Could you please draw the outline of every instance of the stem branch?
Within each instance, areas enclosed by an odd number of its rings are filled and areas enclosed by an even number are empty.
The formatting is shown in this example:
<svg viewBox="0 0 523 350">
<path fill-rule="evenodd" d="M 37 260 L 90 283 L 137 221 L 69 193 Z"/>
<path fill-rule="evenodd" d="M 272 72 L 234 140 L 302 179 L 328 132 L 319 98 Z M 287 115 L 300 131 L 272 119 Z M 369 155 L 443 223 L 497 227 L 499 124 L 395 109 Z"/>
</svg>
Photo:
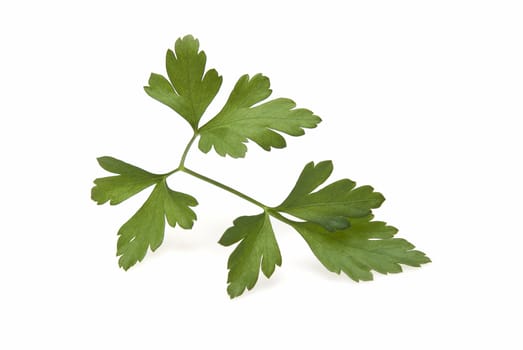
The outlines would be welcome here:
<svg viewBox="0 0 523 350">
<path fill-rule="evenodd" d="M 206 182 L 218 187 L 235 195 L 261 208 L 265 211 L 269 209 L 269 207 L 247 195 L 228 186 L 210 178 L 184 167 L 182 171 L 199 179 Z"/>
<path fill-rule="evenodd" d="M 198 135 L 198 133 L 199 132 L 195 131 L 192 137 L 188 143 L 183 153 L 179 164 L 178 169 L 182 170 L 184 167 L 185 161 L 189 151 L 192 145 L 196 139 Z"/>
<path fill-rule="evenodd" d="M 203 181 L 218 187 L 243 199 L 263 209 L 265 213 L 266 213 L 279 220 L 292 226 L 295 222 L 285 217 L 273 208 L 269 207 L 249 196 L 235 189 L 215 180 L 194 171 L 185 167 L 185 161 L 189 151 L 192 145 L 196 139 L 198 135 L 198 131 L 196 130 L 187 145 L 183 153 L 178 167 L 170 172 L 163 175 L 166 177 L 176 172 L 181 171 L 186 173 Z"/>
</svg>

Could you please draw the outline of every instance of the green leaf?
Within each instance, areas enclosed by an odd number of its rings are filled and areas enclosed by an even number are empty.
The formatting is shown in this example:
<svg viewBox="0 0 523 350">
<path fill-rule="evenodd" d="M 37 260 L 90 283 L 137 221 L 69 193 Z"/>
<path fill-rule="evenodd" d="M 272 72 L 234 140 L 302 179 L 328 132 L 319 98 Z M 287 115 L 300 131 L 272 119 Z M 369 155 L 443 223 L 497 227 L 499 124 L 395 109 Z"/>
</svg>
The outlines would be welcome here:
<svg viewBox="0 0 523 350">
<path fill-rule="evenodd" d="M 97 159 L 101 167 L 107 171 L 120 175 L 100 178 L 94 180 L 95 185 L 91 191 L 91 198 L 99 204 L 103 204 L 110 200 L 110 205 L 116 205 L 127 199 L 150 186 L 161 181 L 162 176 L 150 173 L 142 169 L 111 157 L 101 157 Z"/>
<path fill-rule="evenodd" d="M 206 56 L 204 52 L 199 50 L 199 41 L 190 35 L 178 39 L 175 44 L 175 51 L 168 50 L 166 56 L 166 68 L 169 80 L 158 74 L 152 73 L 149 80 L 149 86 L 145 86 L 144 89 L 148 95 L 171 108 L 187 120 L 194 130 L 198 129 L 198 124 L 203 114 L 220 89 L 222 78 L 214 68 L 205 72 L 206 60 Z"/>
<path fill-rule="evenodd" d="M 229 268 L 228 281 L 229 284 L 227 290 L 231 298 L 237 297 L 243 293 L 245 289 L 251 290 L 255 285 L 258 278 L 260 267 L 265 276 L 268 278 L 273 274 L 276 266 L 281 266 L 282 260 L 279 248 L 267 213 L 263 213 L 255 216 L 243 216 L 236 219 L 233 226 L 226 230 L 219 243 L 225 246 L 231 245 L 241 241 L 232 253 L 228 261 L 228 270 Z"/>
<path fill-rule="evenodd" d="M 351 220 L 351 227 L 331 233 L 315 223 L 297 223 L 293 225 L 306 241 L 315 255 L 328 270 L 338 274 L 342 271 L 355 281 L 365 281 L 374 279 L 371 270 L 384 274 L 401 272 L 402 268 L 400 264 L 418 267 L 422 264 L 429 263 L 430 259 L 423 253 L 414 249 L 414 245 L 403 239 L 392 237 L 397 233 L 397 229 L 383 222 L 371 221 L 373 216 Z"/>
<path fill-rule="evenodd" d="M 299 218 L 319 224 L 330 231 L 347 228 L 349 224 L 349 219 L 366 216 L 371 213 L 371 209 L 380 207 L 384 200 L 383 195 L 374 191 L 371 186 L 356 187 L 355 182 L 347 179 L 339 180 L 315 192 L 312 192 L 326 181 L 333 171 L 333 165 L 331 161 L 324 161 L 315 165 L 312 161 L 305 166 L 289 196 L 275 209 L 292 215 Z"/>
<path fill-rule="evenodd" d="M 168 188 L 164 181 L 165 186 L 164 191 L 165 191 L 164 206 L 165 215 L 170 226 L 175 227 L 176 224 L 185 229 L 191 229 L 197 217 L 193 210 L 189 208 L 198 205 L 197 199 L 187 194 L 181 192 L 177 192 Z"/>
<path fill-rule="evenodd" d="M 148 198 L 142 206 L 120 229 L 118 233 L 119 237 L 117 244 L 117 256 L 120 256 L 119 265 L 126 270 L 138 262 L 143 260 L 149 247 L 153 252 L 161 245 L 164 236 L 165 222 L 165 216 L 170 226 L 175 227 L 177 223 L 183 228 L 191 228 L 196 218 L 195 213 L 189 207 L 197 205 L 196 199 L 189 195 L 171 190 L 164 180 L 156 185 Z"/>
<path fill-rule="evenodd" d="M 271 148 L 282 148 L 286 146 L 285 139 L 277 131 L 293 136 L 299 136 L 304 134 L 303 128 L 314 128 L 322 120 L 307 109 L 295 109 L 296 105 L 291 99 L 279 98 L 261 104 L 255 105 L 268 98 L 271 94 L 269 79 L 261 74 L 257 74 L 251 78 L 247 75 L 242 76 L 237 82 L 224 107 L 219 113 L 199 130 L 200 136 L 199 147 L 202 152 L 208 153 L 212 147 L 222 156 L 229 155 L 234 158 L 244 157 L 247 150 L 246 142 L 250 139 L 268 152 Z"/>
</svg>

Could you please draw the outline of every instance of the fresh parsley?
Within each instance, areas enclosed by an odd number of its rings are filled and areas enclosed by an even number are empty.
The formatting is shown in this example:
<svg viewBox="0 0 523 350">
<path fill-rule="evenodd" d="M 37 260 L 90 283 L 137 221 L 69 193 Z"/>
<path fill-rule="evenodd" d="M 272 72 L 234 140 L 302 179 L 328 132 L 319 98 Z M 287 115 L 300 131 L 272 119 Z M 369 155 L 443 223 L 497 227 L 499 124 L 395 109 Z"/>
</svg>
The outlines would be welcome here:
<svg viewBox="0 0 523 350">
<path fill-rule="evenodd" d="M 357 187 L 354 181 L 342 179 L 318 189 L 329 177 L 334 169 L 331 161 L 306 164 L 299 177 L 296 184 L 284 201 L 276 207 L 270 207 L 230 187 L 188 168 L 184 162 L 191 147 L 198 137 L 198 148 L 206 154 L 213 149 L 220 155 L 236 158 L 245 157 L 249 139 L 268 152 L 273 148 L 283 148 L 287 145 L 283 135 L 302 136 L 305 128 L 315 128 L 322 120 L 309 110 L 296 107 L 292 100 L 286 98 L 268 99 L 272 92 L 269 79 L 261 74 L 241 76 L 221 111 L 201 127 L 201 118 L 221 87 L 222 78 L 215 69 L 206 70 L 206 55 L 199 47 L 199 41 L 189 35 L 176 40 L 174 51 L 168 49 L 166 57 L 167 77 L 153 73 L 144 89 L 148 95 L 172 109 L 185 119 L 194 131 L 176 168 L 166 174 L 154 174 L 112 157 L 101 157 L 97 159 L 102 168 L 116 175 L 96 179 L 90 197 L 99 204 L 109 203 L 115 205 L 150 187 L 154 187 L 145 202 L 137 211 L 118 231 L 117 254 L 120 266 L 126 270 L 143 260 L 148 250 L 155 251 L 163 242 L 166 221 L 170 226 L 191 229 L 197 217 L 193 209 L 199 202 L 191 195 L 170 189 L 165 179 L 177 172 L 185 173 L 236 195 L 260 207 L 262 211 L 259 215 L 237 217 L 218 242 L 225 246 L 237 244 L 228 261 L 228 294 L 233 298 L 254 287 L 261 271 L 268 279 L 283 262 L 270 218 L 279 220 L 291 226 L 303 237 L 319 261 L 329 270 L 338 274 L 342 271 L 355 281 L 372 280 L 372 270 L 383 274 L 402 272 L 401 265 L 418 266 L 430 262 L 429 258 L 406 240 L 394 237 L 398 229 L 379 221 L 374 221 L 372 211 L 383 203 L 384 197 L 370 186 Z"/>
</svg>

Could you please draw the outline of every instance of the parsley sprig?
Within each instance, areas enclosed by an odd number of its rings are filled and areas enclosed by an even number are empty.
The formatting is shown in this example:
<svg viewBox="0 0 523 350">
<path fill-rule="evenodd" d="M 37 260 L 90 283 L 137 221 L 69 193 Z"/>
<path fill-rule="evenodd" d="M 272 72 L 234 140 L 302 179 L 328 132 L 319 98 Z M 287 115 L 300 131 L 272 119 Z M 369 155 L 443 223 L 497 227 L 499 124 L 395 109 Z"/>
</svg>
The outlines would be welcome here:
<svg viewBox="0 0 523 350">
<path fill-rule="evenodd" d="M 199 47 L 199 41 L 189 35 L 176 40 L 174 51 L 168 49 L 166 57 L 167 78 L 159 74 L 152 73 L 145 90 L 148 95 L 172 109 L 187 121 L 194 131 L 176 168 L 164 174 L 154 174 L 112 157 L 101 157 L 97 159 L 102 168 L 115 175 L 96 179 L 90 197 L 99 204 L 118 204 L 149 187 L 153 188 L 148 198 L 137 211 L 118 231 L 117 252 L 120 266 L 126 270 L 143 260 L 148 250 L 155 251 L 163 242 L 166 221 L 170 226 L 191 229 L 197 217 L 193 209 L 198 203 L 193 196 L 170 188 L 166 181 L 169 176 L 179 171 L 225 190 L 259 207 L 261 214 L 237 217 L 218 242 L 225 246 L 236 245 L 228 260 L 228 294 L 233 298 L 254 287 L 261 271 L 268 279 L 283 262 L 270 218 L 279 220 L 294 228 L 305 240 L 318 260 L 329 270 L 338 274 L 342 271 L 355 281 L 373 279 L 372 270 L 383 274 L 402 272 L 401 265 L 418 266 L 430 262 L 429 258 L 406 240 L 394 237 L 398 229 L 379 221 L 374 221 L 372 211 L 383 203 L 384 197 L 370 186 L 360 186 L 348 179 L 341 179 L 319 189 L 329 178 L 333 170 L 332 161 L 306 164 L 299 177 L 296 184 L 284 201 L 276 207 L 270 207 L 233 188 L 188 168 L 185 163 L 188 153 L 197 139 L 199 149 L 205 153 L 215 150 L 219 155 L 237 158 L 245 157 L 248 142 L 252 141 L 265 150 L 286 147 L 284 135 L 299 136 L 305 133 L 304 129 L 315 128 L 322 120 L 309 110 L 297 107 L 292 100 L 286 98 L 268 99 L 272 92 L 268 78 L 260 74 L 240 77 L 221 111 L 201 127 L 201 118 L 221 87 L 222 78 L 215 69 L 206 70 L 206 55 Z"/>
</svg>

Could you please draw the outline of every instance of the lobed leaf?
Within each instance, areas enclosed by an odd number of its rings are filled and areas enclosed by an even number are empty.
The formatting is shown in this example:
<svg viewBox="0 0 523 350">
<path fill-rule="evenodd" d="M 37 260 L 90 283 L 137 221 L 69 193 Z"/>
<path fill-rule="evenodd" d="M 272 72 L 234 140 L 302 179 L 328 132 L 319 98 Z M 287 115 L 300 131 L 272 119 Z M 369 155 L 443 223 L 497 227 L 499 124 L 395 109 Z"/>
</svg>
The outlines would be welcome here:
<svg viewBox="0 0 523 350">
<path fill-rule="evenodd" d="M 414 250 L 415 246 L 403 239 L 393 238 L 396 233 L 397 229 L 383 222 L 371 221 L 373 217 L 369 216 L 352 220 L 349 228 L 334 232 L 329 232 L 319 225 L 312 223 L 297 223 L 293 225 L 308 244 L 315 255 L 328 270 L 338 274 L 342 271 L 354 281 L 365 281 L 373 279 L 372 270 L 384 274 L 402 272 L 401 264 L 418 267 L 422 264 L 429 263 L 430 259 L 422 252 Z"/>
<path fill-rule="evenodd" d="M 117 244 L 117 256 L 120 256 L 119 265 L 126 270 L 138 262 L 142 261 L 146 254 L 149 247 L 153 252 L 160 246 L 163 241 L 166 217 L 170 226 L 175 227 L 177 223 L 183 228 L 191 228 L 196 219 L 196 215 L 189 207 L 198 205 L 196 199 L 189 195 L 171 190 L 164 180 L 156 185 L 148 198 L 142 206 L 120 229 L 118 233 L 119 237 Z"/>
<path fill-rule="evenodd" d="M 247 151 L 246 141 L 251 140 L 268 152 L 272 148 L 282 148 L 286 147 L 286 141 L 278 131 L 293 136 L 299 136 L 304 134 L 304 128 L 314 128 L 322 120 L 307 109 L 295 109 L 296 105 L 291 99 L 280 98 L 256 105 L 268 98 L 271 94 L 269 79 L 261 74 L 257 74 L 251 78 L 247 75 L 242 76 L 236 84 L 225 105 L 219 113 L 199 130 L 200 135 L 199 146 L 200 150 L 207 154 L 214 147 L 215 151 L 222 156 L 229 155 L 234 158 L 244 157 Z"/>
<path fill-rule="evenodd" d="M 356 183 L 347 179 L 339 180 L 315 192 L 312 192 L 326 181 L 333 171 L 333 165 L 331 161 L 324 161 L 314 165 L 313 161 L 306 165 L 300 175 L 295 186 L 286 199 L 275 209 L 305 220 L 316 223 L 331 231 L 347 228 L 349 224 L 349 219 L 370 215 L 372 208 L 377 208 L 385 201 L 382 194 L 374 191 L 371 186 L 355 187 Z"/>
<path fill-rule="evenodd" d="M 149 80 L 149 85 L 144 87 L 145 92 L 153 98 L 171 108 L 187 120 L 195 131 L 198 127 L 199 122 L 203 114 L 220 89 L 222 78 L 214 68 L 205 72 L 206 60 L 206 56 L 204 52 L 199 50 L 199 41 L 190 35 L 178 39 L 175 44 L 175 51 L 168 50 L 166 56 L 166 69 L 169 80 L 158 74 L 152 73 Z"/>
<path fill-rule="evenodd" d="M 95 186 L 91 189 L 91 198 L 99 204 L 103 204 L 110 200 L 110 205 L 116 205 L 138 193 L 152 185 L 161 181 L 162 175 L 153 174 L 142 169 L 112 157 L 101 157 L 97 159 L 101 167 L 108 171 L 119 175 L 94 179 Z"/>
<path fill-rule="evenodd" d="M 282 260 L 279 248 L 267 213 L 263 213 L 255 216 L 243 216 L 236 219 L 233 226 L 226 230 L 219 242 L 221 245 L 228 246 L 240 242 L 230 256 L 228 262 L 228 270 L 229 268 L 228 281 L 229 284 L 227 290 L 231 298 L 237 297 L 243 293 L 245 289 L 251 290 L 256 284 L 259 274 L 260 266 L 263 273 L 268 279 L 273 273 L 276 266 L 281 266 Z"/>
</svg>

